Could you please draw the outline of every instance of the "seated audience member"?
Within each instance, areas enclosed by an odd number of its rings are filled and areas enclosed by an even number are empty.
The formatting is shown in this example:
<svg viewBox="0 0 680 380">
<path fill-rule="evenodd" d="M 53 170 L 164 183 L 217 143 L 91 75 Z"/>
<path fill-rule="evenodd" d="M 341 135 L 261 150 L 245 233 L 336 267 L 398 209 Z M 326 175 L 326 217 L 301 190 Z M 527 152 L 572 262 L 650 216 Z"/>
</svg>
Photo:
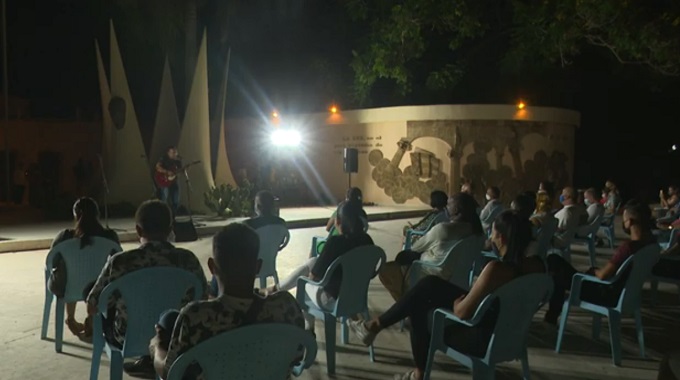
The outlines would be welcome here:
<svg viewBox="0 0 680 380">
<path fill-rule="evenodd" d="M 139 235 L 141 247 L 116 254 L 109 259 L 96 282 L 87 297 L 88 313 L 91 317 L 96 314 L 101 292 L 107 285 L 129 273 L 142 269 L 154 267 L 175 267 L 184 269 L 194 274 L 205 284 L 203 298 L 207 297 L 207 281 L 200 262 L 192 252 L 185 249 L 174 247 L 167 239 L 172 229 L 172 212 L 166 203 L 156 200 L 143 202 L 137 210 L 135 217 L 137 234 Z M 103 319 L 103 327 L 105 338 L 109 344 L 119 348 L 123 347 L 127 323 L 127 309 L 122 298 L 114 296 L 108 302 L 108 312 L 107 317 Z M 151 358 L 146 356 L 134 362 L 125 364 L 124 369 L 131 376 L 149 378 L 154 378 L 155 374 Z M 190 290 L 182 304 L 188 303 L 192 298 L 193 290 Z M 164 285 L 158 284 L 159 288 Z"/>
<path fill-rule="evenodd" d="M 245 220 L 242 223 L 250 227 L 255 230 L 270 225 L 281 225 L 286 226 L 285 220 L 276 215 L 276 199 L 270 191 L 260 191 L 255 195 L 254 206 L 256 216 Z M 218 291 L 217 286 L 217 279 L 213 276 L 211 281 L 210 294 L 212 296 L 216 296 Z"/>
<path fill-rule="evenodd" d="M 668 187 L 667 196 L 664 192 L 662 188 L 659 193 L 661 206 L 668 209 L 673 209 L 680 200 L 679 191 L 678 186 L 672 185 Z"/>
<path fill-rule="evenodd" d="M 471 181 L 467 180 L 464 179 L 461 188 L 460 192 L 463 193 L 470 195 L 473 199 L 475 203 L 475 208 L 477 211 L 478 215 L 481 211 L 481 207 L 479 203 L 477 201 L 475 197 L 473 184 Z"/>
<path fill-rule="evenodd" d="M 348 189 L 346 195 L 346 199 L 340 203 L 334 212 L 329 219 L 326 226 L 326 229 L 329 233 L 335 225 L 335 218 L 338 212 L 343 205 L 348 204 L 357 209 L 357 211 L 365 223 L 368 223 L 368 217 L 363 207 L 363 198 L 361 189 L 357 187 L 353 187 Z"/>
<path fill-rule="evenodd" d="M 535 197 L 524 193 L 517 196 L 511 203 L 511 209 L 517 212 L 519 216 L 529 221 L 532 216 L 533 212 L 536 208 Z M 532 224 L 532 237 L 535 238 L 537 233 L 537 226 Z"/>
<path fill-rule="evenodd" d="M 272 225 L 286 225 L 286 221 L 278 216 L 276 211 L 276 200 L 277 200 L 271 192 L 264 190 L 257 193 L 254 200 L 254 207 L 256 216 L 245 220 L 242 223 L 256 230 L 261 227 Z"/>
<path fill-rule="evenodd" d="M 605 208 L 600 202 L 600 196 L 597 191 L 593 188 L 588 188 L 584 193 L 584 202 L 586 206 L 587 216 L 587 224 L 591 223 L 597 218 L 603 216 L 605 212 Z"/>
<path fill-rule="evenodd" d="M 442 222 L 449 220 L 449 218 L 446 206 L 447 206 L 448 196 L 444 191 L 436 190 L 430 193 L 430 204 L 432 208 L 425 217 L 415 224 L 410 223 L 403 228 L 403 235 L 406 236 L 406 231 L 410 229 L 417 231 L 425 231 L 434 226 Z"/>
<path fill-rule="evenodd" d="M 295 299 L 287 292 L 276 293 L 265 297 L 253 290 L 253 283 L 262 261 L 258 259 L 259 239 L 254 230 L 243 224 L 233 223 L 226 226 L 213 237 L 212 257 L 208 258 L 208 267 L 218 282 L 219 293 L 217 298 L 211 300 L 191 302 L 179 311 L 169 311 L 162 315 L 156 328 L 157 336 L 152 340 L 149 348 L 156 372 L 163 379 L 167 377 L 170 368 L 177 358 L 185 352 L 205 340 L 222 333 L 244 326 L 259 323 L 289 323 L 303 328 L 304 322 L 301 310 Z M 201 370 L 190 367 L 195 377 Z"/>
<path fill-rule="evenodd" d="M 555 218 L 558 219 L 558 227 L 557 232 L 553 240 L 553 246 L 560 249 L 568 247 L 571 241 L 574 237 L 580 224 L 581 216 L 583 211 L 576 206 L 576 191 L 571 187 L 565 187 L 560 197 L 560 201 L 563 205 L 563 208 L 555 214 Z"/>
<path fill-rule="evenodd" d="M 653 267 L 652 274 L 656 276 L 680 280 L 680 243 L 676 242 L 674 245 L 661 252 L 661 256 L 659 262 Z M 674 231 L 671 233 L 680 233 Z"/>
<path fill-rule="evenodd" d="M 486 195 L 487 203 L 481 211 L 480 214 L 480 219 L 482 226 L 485 231 L 489 231 L 492 223 L 495 219 L 504 209 L 504 207 L 500 199 L 501 193 L 500 189 L 494 186 L 490 186 L 487 190 Z"/>
<path fill-rule="evenodd" d="M 612 180 L 608 180 L 605 184 L 605 189 L 606 197 L 603 198 L 604 202 L 605 212 L 607 214 L 614 214 L 621 201 L 618 189 Z"/>
<path fill-rule="evenodd" d="M 309 277 L 316 282 L 322 280 L 329 266 L 339 257 L 355 248 L 374 244 L 372 239 L 363 229 L 364 225 L 358 209 L 349 203 L 345 203 L 340 208 L 335 218 L 335 227 L 339 235 L 331 236 L 326 242 L 322 251 L 318 257 L 311 258 L 304 264 L 295 270 L 277 286 L 269 287 L 268 294 L 274 293 L 280 290 L 285 291 L 295 288 L 299 277 Z M 342 269 L 338 269 L 324 288 L 308 284 L 306 290 L 311 299 L 320 307 L 325 307 L 334 303 L 338 296 L 342 278 Z M 305 328 L 314 332 L 314 318 L 310 315 L 305 315 Z"/>
<path fill-rule="evenodd" d="M 383 265 L 379 273 L 380 280 L 395 300 L 399 299 L 408 286 L 412 286 L 414 284 L 407 284 L 405 280 L 411 264 L 416 260 L 421 260 L 436 263 L 442 261 L 446 256 L 455 242 L 475 234 L 484 235 L 479 218 L 476 213 L 474 199 L 467 193 L 457 193 L 448 200 L 448 212 L 451 218 L 449 222 L 441 223 L 431 229 L 408 250 L 400 252 L 396 257 L 395 261 L 388 262 Z M 448 280 L 451 274 L 446 272 L 432 271 L 427 274 L 440 276 Z M 455 257 L 451 267 L 455 266 Z"/>
<path fill-rule="evenodd" d="M 607 280 L 614 276 L 616 272 L 626 259 L 647 245 L 656 243 L 651 231 L 650 219 L 651 211 L 647 205 L 636 202 L 630 202 L 626 205 L 623 215 L 623 229 L 631 238 L 617 248 L 613 256 L 604 268 L 590 268 L 586 273 L 593 275 L 602 280 Z M 549 270 L 554 282 L 554 289 L 549 308 L 545 316 L 545 321 L 554 324 L 561 312 L 566 292 L 571 288 L 572 276 L 579 272 L 560 256 L 552 254 L 548 256 L 547 261 Z M 621 292 L 623 284 L 619 283 L 610 285 L 605 285 L 588 282 L 584 282 L 581 291 L 581 298 L 589 302 L 607 306 L 613 306 Z"/>
<path fill-rule="evenodd" d="M 51 249 L 60 243 L 75 238 L 80 239 L 80 246 L 83 248 L 93 244 L 91 237 L 101 237 L 112 241 L 116 243 L 120 243 L 117 234 L 112 230 L 103 227 L 98 219 L 99 213 L 97 204 L 92 198 L 86 197 L 81 197 L 73 204 L 73 216 L 75 221 L 75 225 L 73 229 L 66 229 L 58 233 L 51 245 Z M 53 262 L 52 274 L 48 282 L 48 289 L 58 297 L 63 297 L 66 287 L 67 280 L 65 263 L 60 255 L 55 255 Z M 66 304 L 66 318 L 65 322 L 70 331 L 75 335 L 81 335 L 85 329 L 85 325 L 76 321 L 75 316 L 76 302 L 70 302 Z"/>
<path fill-rule="evenodd" d="M 498 216 L 492 227 L 492 240 L 502 260 L 492 262 L 485 266 L 477 280 L 469 291 L 462 289 L 439 277 L 429 276 L 420 281 L 390 308 L 381 315 L 369 321 L 349 321 L 350 327 L 354 334 L 366 345 L 370 345 L 381 331 L 408 317 L 411 322 L 411 346 L 416 368 L 402 375 L 395 375 L 394 379 L 415 380 L 422 380 L 427 360 L 431 334 L 429 325 L 432 311 L 438 308 L 452 309 L 454 314 L 464 320 L 472 317 L 479 305 L 486 296 L 516 278 L 528 274 L 545 272 L 544 262 L 539 257 L 524 257 L 531 238 L 530 223 L 514 211 L 508 210 Z M 445 341 L 448 345 L 461 352 L 478 357 L 484 356 L 498 317 L 499 305 L 497 301 L 487 312 L 480 323 L 472 328 L 457 324 L 445 329 Z"/>
<path fill-rule="evenodd" d="M 551 182 L 544 181 L 539 184 L 539 188 L 536 194 L 536 210 L 533 214 L 539 214 L 552 213 L 553 207 L 554 187 Z"/>
</svg>

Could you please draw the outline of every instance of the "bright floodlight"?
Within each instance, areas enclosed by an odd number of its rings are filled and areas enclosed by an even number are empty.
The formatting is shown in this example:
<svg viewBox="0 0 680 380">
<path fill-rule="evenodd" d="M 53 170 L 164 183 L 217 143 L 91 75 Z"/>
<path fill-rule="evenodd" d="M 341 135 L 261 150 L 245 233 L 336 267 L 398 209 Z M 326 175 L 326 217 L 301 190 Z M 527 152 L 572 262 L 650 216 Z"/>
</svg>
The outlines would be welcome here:
<svg viewBox="0 0 680 380">
<path fill-rule="evenodd" d="M 301 141 L 301 137 L 298 131 L 293 130 L 281 129 L 277 129 L 272 133 L 271 137 L 272 143 L 276 146 L 298 146 Z"/>
<path fill-rule="evenodd" d="M 677 144 L 673 144 L 675 145 L 672 145 L 672 150 L 674 151 L 678 149 L 678 148 Z"/>
</svg>

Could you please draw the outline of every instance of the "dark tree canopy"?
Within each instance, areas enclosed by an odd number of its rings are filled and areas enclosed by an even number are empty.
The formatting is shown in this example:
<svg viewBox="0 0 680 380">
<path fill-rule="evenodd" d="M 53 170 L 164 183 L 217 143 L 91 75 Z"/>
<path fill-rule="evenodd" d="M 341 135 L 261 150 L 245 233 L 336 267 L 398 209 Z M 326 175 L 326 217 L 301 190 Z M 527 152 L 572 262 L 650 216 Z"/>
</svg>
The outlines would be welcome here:
<svg viewBox="0 0 680 380">
<path fill-rule="evenodd" d="M 354 97 L 360 103 L 368 102 L 373 88 L 379 80 L 387 80 L 393 83 L 400 94 L 408 94 L 415 86 L 424 87 L 431 91 L 452 89 L 475 61 L 475 56 L 499 56 L 498 66 L 506 68 L 546 65 L 568 66 L 588 46 L 600 48 L 622 64 L 641 66 L 660 76 L 680 76 L 680 2 L 669 0 L 526 0 L 504 1 L 482 0 L 404 0 L 396 2 L 387 0 L 346 0 L 345 6 L 355 21 L 368 25 L 368 33 L 353 53 L 352 68 L 355 74 Z"/>
</svg>

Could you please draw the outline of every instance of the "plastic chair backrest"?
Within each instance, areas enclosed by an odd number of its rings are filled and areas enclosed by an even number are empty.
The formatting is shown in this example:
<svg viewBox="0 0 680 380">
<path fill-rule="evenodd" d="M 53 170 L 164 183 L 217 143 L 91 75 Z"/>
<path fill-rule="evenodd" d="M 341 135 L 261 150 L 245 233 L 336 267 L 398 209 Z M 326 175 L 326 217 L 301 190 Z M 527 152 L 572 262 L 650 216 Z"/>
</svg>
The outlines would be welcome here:
<svg viewBox="0 0 680 380">
<path fill-rule="evenodd" d="M 499 312 L 493 334 L 488 345 L 486 358 L 489 364 L 513 360 L 520 358 L 526 345 L 527 335 L 534 315 L 541 304 L 547 300 L 552 292 L 553 282 L 549 274 L 539 273 L 525 275 L 515 279 L 499 288 L 484 300 L 483 304 L 487 303 L 492 304 L 495 298 L 499 299 Z"/>
<path fill-rule="evenodd" d="M 275 324 L 256 324 L 237 328 L 217 335 L 206 340 L 191 348 L 177 358 L 170 369 L 167 380 L 182 380 L 187 367 L 193 362 L 199 363 L 205 379 L 286 379 L 291 371 L 291 365 L 300 355 L 300 346 L 305 346 L 305 356 L 301 367 L 307 368 L 313 364 L 317 350 L 317 345 L 313 335 L 294 325 L 279 323 Z"/>
<path fill-rule="evenodd" d="M 71 302 L 83 299 L 83 292 L 86 286 L 96 281 L 104 266 L 109 257 L 113 254 L 123 250 L 118 243 L 102 237 L 91 237 L 91 244 L 81 249 L 81 240 L 77 238 L 67 240 L 58 244 L 50 250 L 46 259 L 46 270 L 50 271 L 53 266 L 53 261 L 57 254 L 61 256 L 65 264 L 67 277 L 64 299 L 65 302 Z"/>
<path fill-rule="evenodd" d="M 628 276 L 624 287 L 619 299 L 617 307 L 622 313 L 628 313 L 633 311 L 640 307 L 642 289 L 643 285 L 649 278 L 653 267 L 658 261 L 660 257 L 660 247 L 656 244 L 650 244 L 641 249 L 626 260 L 617 271 L 613 281 L 615 281 L 628 272 Z M 628 265 L 633 267 L 628 271 Z"/>
<path fill-rule="evenodd" d="M 604 214 L 601 214 L 596 217 L 592 222 L 587 225 L 587 228 L 583 228 L 582 232 L 584 236 L 586 236 L 592 233 L 592 234 L 596 234 L 604 218 Z"/>
<path fill-rule="evenodd" d="M 330 278 L 336 269 L 342 268 L 342 277 L 340 289 L 333 314 L 337 316 L 347 316 L 365 312 L 367 304 L 367 298 L 368 288 L 370 280 L 376 276 L 381 267 L 386 261 L 386 256 L 384 251 L 380 247 L 373 245 L 368 245 L 355 248 L 350 251 L 345 253 L 338 258 L 330 265 L 325 274 L 323 279 Z"/>
<path fill-rule="evenodd" d="M 548 249 L 550 248 L 552 239 L 557 231 L 558 224 L 558 220 L 553 217 L 549 218 L 545 218 L 541 227 L 538 233 L 537 240 L 537 252 L 539 257 L 546 258 Z"/>
<path fill-rule="evenodd" d="M 124 275 L 106 286 L 99 297 L 99 312 L 106 313 L 108 300 L 116 291 L 120 293 L 127 310 L 127 323 L 125 341 L 123 349 L 123 357 L 147 354 L 149 341 L 156 333 L 154 327 L 161 313 L 169 309 L 179 309 L 188 290 L 193 288 L 193 300 L 197 300 L 203 297 L 205 284 L 194 273 L 175 267 L 165 266 L 161 267 L 150 267 L 134 271 Z"/>
<path fill-rule="evenodd" d="M 289 240 L 290 235 L 287 227 L 281 224 L 273 224 L 261 227 L 256 230 L 260 240 L 260 244 L 258 256 L 262 261 L 262 266 L 260 270 L 260 275 L 270 275 L 276 273 L 276 257 L 284 242 Z"/>
<path fill-rule="evenodd" d="M 482 249 L 487 236 L 479 234 L 469 236 L 456 242 L 449 251 L 444 259 L 439 266 L 443 277 L 448 278 L 451 283 L 466 290 L 470 288 L 470 272 L 476 262 L 482 259 Z"/>
</svg>

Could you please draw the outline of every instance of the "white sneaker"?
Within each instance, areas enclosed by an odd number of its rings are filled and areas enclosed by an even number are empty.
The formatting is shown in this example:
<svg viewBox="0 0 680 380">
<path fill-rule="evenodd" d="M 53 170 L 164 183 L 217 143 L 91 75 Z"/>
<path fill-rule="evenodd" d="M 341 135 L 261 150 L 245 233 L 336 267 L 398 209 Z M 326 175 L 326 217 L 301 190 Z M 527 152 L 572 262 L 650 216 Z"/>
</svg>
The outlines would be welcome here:
<svg viewBox="0 0 680 380">
<path fill-rule="evenodd" d="M 350 320 L 348 322 L 350 329 L 362 343 L 366 346 L 371 346 L 376 337 L 377 333 L 372 332 L 367 329 L 363 320 L 356 321 Z"/>
</svg>

